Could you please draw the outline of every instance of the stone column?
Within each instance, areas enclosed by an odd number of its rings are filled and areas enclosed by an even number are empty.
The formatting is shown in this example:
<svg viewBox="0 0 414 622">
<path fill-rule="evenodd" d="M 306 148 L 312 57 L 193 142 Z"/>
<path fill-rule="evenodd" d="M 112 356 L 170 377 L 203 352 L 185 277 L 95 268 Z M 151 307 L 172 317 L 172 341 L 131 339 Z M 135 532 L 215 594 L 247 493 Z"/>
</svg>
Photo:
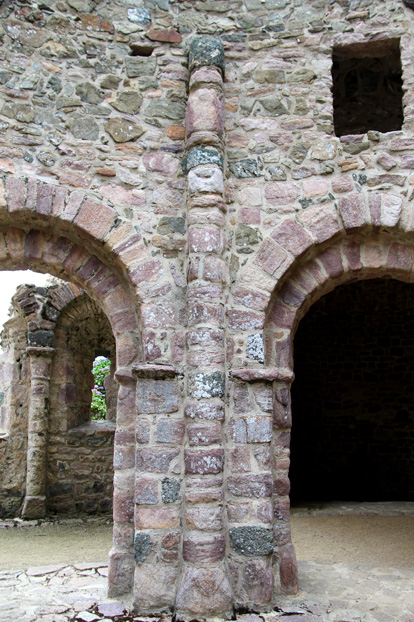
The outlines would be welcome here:
<svg viewBox="0 0 414 622">
<path fill-rule="evenodd" d="M 220 39 L 205 36 L 194 38 L 190 49 L 189 68 L 190 72 L 189 93 L 186 115 L 186 157 L 182 166 L 188 175 L 188 270 L 187 392 L 188 398 L 185 408 L 186 427 L 185 464 L 185 501 L 183 517 L 183 564 L 177 590 L 176 610 L 178 614 L 196 616 L 226 615 L 232 611 L 233 600 L 226 560 L 225 515 L 223 510 L 224 492 L 224 474 L 223 425 L 225 413 L 225 369 L 224 308 L 227 280 L 227 273 L 224 257 L 226 234 L 225 204 L 223 198 L 223 158 L 224 108 L 223 87 L 224 53 Z"/>
<path fill-rule="evenodd" d="M 291 406 L 291 384 L 293 377 L 293 372 L 290 377 L 281 378 L 273 383 L 273 392 L 274 396 L 273 403 L 273 479 L 274 543 L 276 555 L 274 562 L 274 569 L 275 577 L 280 577 L 279 587 L 276 583 L 276 591 L 288 594 L 296 594 L 298 590 L 298 572 L 295 552 L 291 539 L 290 516 L 290 482 L 289 477 L 290 455 L 290 446 L 292 419 Z"/>
<path fill-rule="evenodd" d="M 237 395 L 245 394 L 248 407 L 251 411 L 248 416 L 236 405 L 236 410 L 244 415 L 233 420 L 232 434 L 235 445 L 234 455 L 236 468 L 239 460 L 248 473 L 239 474 L 240 470 L 229 478 L 229 489 L 232 496 L 230 540 L 232 551 L 232 570 L 234 583 L 235 601 L 237 606 L 255 610 L 268 610 L 277 603 L 280 593 L 297 593 L 297 565 L 290 532 L 289 465 L 290 430 L 291 426 L 290 385 L 293 379 L 293 372 L 288 369 L 266 368 L 232 370 L 231 376 L 239 381 L 251 384 L 256 399 L 270 415 L 255 415 L 245 386 L 241 385 Z M 245 452 L 246 442 L 252 449 L 261 469 L 249 473 L 250 463 L 249 455 Z M 268 399 L 273 393 L 273 417 Z"/>
<path fill-rule="evenodd" d="M 27 472 L 26 477 L 26 489 L 22 512 L 22 518 L 30 520 L 44 517 L 46 513 L 46 481 L 47 459 L 48 426 L 49 412 L 49 389 L 52 359 L 56 349 L 50 347 L 28 347 L 26 351 L 29 355 L 31 380 L 30 385 L 30 397 L 28 419 Z"/>
<path fill-rule="evenodd" d="M 134 493 L 135 471 L 135 435 L 136 413 L 136 380 L 132 373 L 129 369 L 118 368 L 114 375 L 119 385 L 117 396 L 117 405 L 116 428 L 114 442 L 114 479 L 113 512 L 114 523 L 113 530 L 113 546 L 109 555 L 108 592 L 109 597 L 120 597 L 131 592 L 133 588 L 134 572 L 135 565 L 133 552 L 134 532 Z"/>
</svg>

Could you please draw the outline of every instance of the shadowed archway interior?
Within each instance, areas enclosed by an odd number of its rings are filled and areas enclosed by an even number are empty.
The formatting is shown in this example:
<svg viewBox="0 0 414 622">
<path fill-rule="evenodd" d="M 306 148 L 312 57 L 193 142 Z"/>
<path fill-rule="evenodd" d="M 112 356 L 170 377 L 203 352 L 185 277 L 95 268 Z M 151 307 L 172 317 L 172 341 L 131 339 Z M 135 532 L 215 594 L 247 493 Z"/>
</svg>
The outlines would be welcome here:
<svg viewBox="0 0 414 622">
<path fill-rule="evenodd" d="M 295 380 L 292 387 L 291 497 L 292 503 L 335 500 L 370 501 L 389 500 L 414 501 L 414 289 L 412 285 L 395 280 L 375 279 L 340 286 L 316 302 L 301 322 L 294 340 Z"/>
</svg>

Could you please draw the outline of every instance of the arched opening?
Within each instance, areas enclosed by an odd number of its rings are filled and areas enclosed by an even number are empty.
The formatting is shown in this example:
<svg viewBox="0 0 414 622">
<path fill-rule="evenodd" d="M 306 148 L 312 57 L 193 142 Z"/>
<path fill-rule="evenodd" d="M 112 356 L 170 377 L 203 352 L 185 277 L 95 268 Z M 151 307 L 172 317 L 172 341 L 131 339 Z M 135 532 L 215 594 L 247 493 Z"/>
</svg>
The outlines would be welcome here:
<svg viewBox="0 0 414 622">
<path fill-rule="evenodd" d="M 301 321 L 294 339 L 294 358 L 295 380 L 292 386 L 292 429 L 290 477 L 292 502 L 354 501 L 361 502 L 384 501 L 414 501 L 414 289 L 411 284 L 389 279 L 375 279 L 342 285 L 318 300 Z"/>
</svg>

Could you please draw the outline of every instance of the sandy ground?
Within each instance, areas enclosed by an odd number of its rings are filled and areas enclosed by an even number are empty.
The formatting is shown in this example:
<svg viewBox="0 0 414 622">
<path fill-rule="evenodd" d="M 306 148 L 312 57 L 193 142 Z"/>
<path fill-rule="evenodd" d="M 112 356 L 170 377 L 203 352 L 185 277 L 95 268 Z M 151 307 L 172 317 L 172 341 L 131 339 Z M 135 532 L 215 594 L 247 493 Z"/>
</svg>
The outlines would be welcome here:
<svg viewBox="0 0 414 622">
<path fill-rule="evenodd" d="M 409 568 L 413 566 L 414 554 L 414 516 L 292 516 L 292 536 L 298 559 L 305 561 L 347 563 L 359 563 L 390 566 L 397 568 Z M 111 547 L 112 533 L 112 524 L 92 523 L 67 522 L 38 526 L 0 529 L 0 570 L 12 570 L 45 565 L 87 562 L 92 563 L 106 561 Z"/>
<path fill-rule="evenodd" d="M 82 524 L 76 523 L 50 524 L 40 526 L 0 529 L 0 570 L 10 570 L 25 569 L 29 567 L 59 564 L 68 564 L 86 562 L 107 562 L 109 551 L 112 545 L 112 524 L 88 523 Z"/>
<path fill-rule="evenodd" d="M 311 516 L 307 517 L 292 517 L 292 538 L 298 559 L 305 561 L 313 561 L 343 563 L 360 563 L 401 568 L 412 568 L 414 564 L 414 516 Z"/>
</svg>

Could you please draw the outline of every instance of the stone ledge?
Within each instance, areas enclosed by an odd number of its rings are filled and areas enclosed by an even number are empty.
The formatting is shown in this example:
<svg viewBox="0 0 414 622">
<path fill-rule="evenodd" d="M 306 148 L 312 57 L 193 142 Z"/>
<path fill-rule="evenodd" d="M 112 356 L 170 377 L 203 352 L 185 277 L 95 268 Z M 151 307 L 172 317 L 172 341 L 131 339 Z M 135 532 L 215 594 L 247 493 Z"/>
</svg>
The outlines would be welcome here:
<svg viewBox="0 0 414 622">
<path fill-rule="evenodd" d="M 161 379 L 172 378 L 183 373 L 181 370 L 170 365 L 166 365 L 146 364 L 138 364 L 132 366 L 131 370 L 133 375 L 138 378 L 153 379 Z"/>
<path fill-rule="evenodd" d="M 291 383 L 294 379 L 294 373 L 290 370 L 286 369 L 270 368 L 263 369 L 253 368 L 245 368 L 247 369 L 231 370 L 230 373 L 230 377 L 238 379 L 247 382 L 270 382 L 277 381 L 287 383 Z"/>
</svg>

